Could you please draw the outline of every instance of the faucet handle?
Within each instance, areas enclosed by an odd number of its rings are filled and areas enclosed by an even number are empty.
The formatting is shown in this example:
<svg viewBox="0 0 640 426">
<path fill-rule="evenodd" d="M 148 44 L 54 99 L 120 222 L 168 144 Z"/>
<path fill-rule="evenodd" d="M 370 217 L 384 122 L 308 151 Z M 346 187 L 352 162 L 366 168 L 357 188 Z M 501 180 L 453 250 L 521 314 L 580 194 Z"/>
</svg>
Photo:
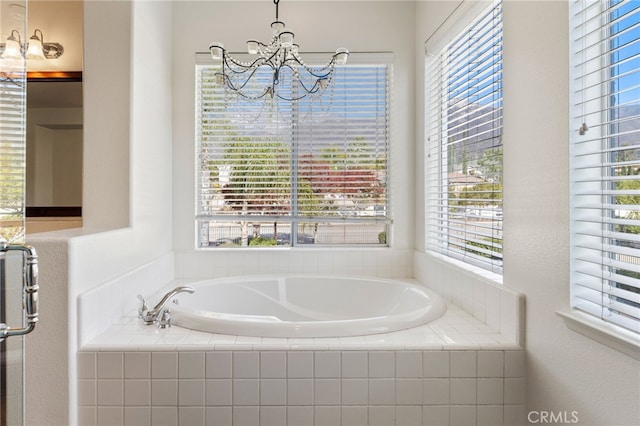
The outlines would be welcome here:
<svg viewBox="0 0 640 426">
<path fill-rule="evenodd" d="M 164 309 L 166 310 L 163 310 L 160 316 L 160 318 L 158 322 L 158 328 L 163 329 L 165 329 L 171 327 L 171 319 L 170 310 L 168 309 Z"/>
<path fill-rule="evenodd" d="M 148 311 L 148 307 L 144 298 L 141 294 L 138 294 L 137 297 L 141 302 L 141 304 L 139 308 L 138 309 L 138 318 L 142 318 L 144 313 L 144 312 Z"/>
</svg>

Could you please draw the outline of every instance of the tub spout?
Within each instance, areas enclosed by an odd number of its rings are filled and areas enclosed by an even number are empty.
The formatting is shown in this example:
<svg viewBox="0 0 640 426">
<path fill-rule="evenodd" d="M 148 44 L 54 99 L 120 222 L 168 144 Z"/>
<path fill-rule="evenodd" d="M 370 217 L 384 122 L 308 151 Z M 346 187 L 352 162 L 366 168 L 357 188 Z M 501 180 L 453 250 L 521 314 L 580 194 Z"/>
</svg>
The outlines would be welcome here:
<svg viewBox="0 0 640 426">
<path fill-rule="evenodd" d="M 195 290 L 192 286 L 179 286 L 166 293 L 158 303 L 152 309 L 148 309 L 142 296 L 138 296 L 142 301 L 142 306 L 139 310 L 139 316 L 145 324 L 151 324 L 155 323 L 160 319 L 162 314 L 165 309 L 165 305 L 177 295 L 177 294 L 185 292 L 194 294 Z"/>
</svg>

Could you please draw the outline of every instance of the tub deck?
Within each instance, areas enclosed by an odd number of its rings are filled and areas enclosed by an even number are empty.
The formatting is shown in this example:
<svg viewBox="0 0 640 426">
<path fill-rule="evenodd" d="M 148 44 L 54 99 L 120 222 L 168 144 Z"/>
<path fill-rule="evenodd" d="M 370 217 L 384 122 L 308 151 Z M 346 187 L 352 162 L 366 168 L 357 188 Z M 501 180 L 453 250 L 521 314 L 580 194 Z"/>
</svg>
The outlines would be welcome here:
<svg viewBox="0 0 640 426">
<path fill-rule="evenodd" d="M 280 338 L 239 336 L 201 332 L 175 326 L 162 330 L 153 325 L 149 326 L 142 325 L 135 312 L 123 318 L 108 330 L 82 346 L 81 351 L 171 351 L 192 350 L 213 351 L 217 350 L 230 351 L 253 350 L 257 351 L 272 350 L 334 350 L 338 351 L 351 350 L 514 350 L 521 349 L 520 344 L 511 337 L 493 329 L 453 304 L 448 303 L 446 313 L 440 318 L 428 324 L 404 330 L 388 333 L 363 336 L 327 338 Z"/>
</svg>

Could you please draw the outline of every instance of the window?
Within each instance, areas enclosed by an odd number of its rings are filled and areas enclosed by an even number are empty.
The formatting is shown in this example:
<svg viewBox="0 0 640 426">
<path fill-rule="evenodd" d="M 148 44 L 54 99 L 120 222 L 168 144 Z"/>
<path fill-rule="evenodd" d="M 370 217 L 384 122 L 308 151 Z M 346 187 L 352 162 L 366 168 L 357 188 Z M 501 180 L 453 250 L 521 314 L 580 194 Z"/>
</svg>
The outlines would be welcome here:
<svg viewBox="0 0 640 426">
<path fill-rule="evenodd" d="M 640 2 L 625 0 L 578 0 L 571 4 L 571 89 L 572 95 L 571 118 L 571 306 L 602 321 L 640 334 Z"/>
<path fill-rule="evenodd" d="M 350 245 L 386 246 L 390 220 L 388 204 L 389 88 L 391 77 L 391 54 L 350 54 L 349 65 L 337 67 L 333 83 L 327 91 L 320 96 L 295 102 L 271 101 L 250 101 L 231 94 L 215 83 L 216 66 L 208 62 L 206 56 L 198 56 L 196 71 L 197 96 L 196 103 L 198 193 L 197 218 L 199 247 L 228 247 L 293 246 L 308 247 Z M 305 55 L 310 64 L 313 56 Z"/>
<path fill-rule="evenodd" d="M 502 273 L 502 234 L 503 230 L 502 199 L 502 17 L 501 2 L 497 1 L 487 7 L 485 2 L 468 2 L 482 10 L 469 10 L 450 16 L 449 23 L 438 30 L 450 38 L 443 40 L 437 35 L 426 42 L 426 84 L 427 92 L 426 118 L 427 156 L 425 164 L 426 174 L 427 247 L 434 251 L 498 273 Z"/>
</svg>

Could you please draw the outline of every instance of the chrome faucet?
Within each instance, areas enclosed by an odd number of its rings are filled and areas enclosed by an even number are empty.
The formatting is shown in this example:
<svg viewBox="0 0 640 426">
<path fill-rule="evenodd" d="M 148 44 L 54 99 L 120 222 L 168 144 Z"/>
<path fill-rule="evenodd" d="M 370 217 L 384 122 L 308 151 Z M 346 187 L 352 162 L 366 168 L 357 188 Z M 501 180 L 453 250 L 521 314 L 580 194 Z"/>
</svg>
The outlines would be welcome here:
<svg viewBox="0 0 640 426">
<path fill-rule="evenodd" d="M 142 319 L 145 324 L 149 325 L 160 321 L 161 329 L 170 326 L 170 317 L 165 306 L 168 302 L 174 298 L 177 294 L 185 292 L 194 294 L 195 290 L 192 286 L 179 286 L 166 293 L 158 303 L 158 304 L 151 309 L 149 309 L 142 295 L 137 295 L 141 302 L 141 306 L 138 310 L 138 317 Z"/>
</svg>

